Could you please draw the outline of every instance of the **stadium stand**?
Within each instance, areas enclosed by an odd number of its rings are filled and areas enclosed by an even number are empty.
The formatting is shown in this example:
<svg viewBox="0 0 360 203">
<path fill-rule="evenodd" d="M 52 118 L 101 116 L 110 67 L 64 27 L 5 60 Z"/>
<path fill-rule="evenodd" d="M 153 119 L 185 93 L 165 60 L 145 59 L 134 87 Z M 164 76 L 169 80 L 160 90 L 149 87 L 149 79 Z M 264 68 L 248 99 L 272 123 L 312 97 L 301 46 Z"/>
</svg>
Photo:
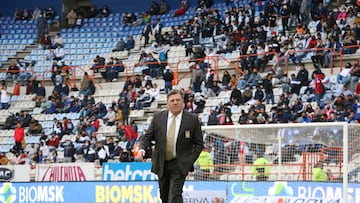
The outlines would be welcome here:
<svg viewBox="0 0 360 203">
<path fill-rule="evenodd" d="M 19 121 L 25 123 L 26 141 L 27 145 L 24 150 L 29 151 L 32 143 L 39 147 L 42 140 L 49 141 L 52 133 L 56 133 L 60 141 L 56 149 L 59 153 L 58 161 L 64 161 L 64 143 L 73 142 L 77 151 L 79 161 L 92 161 L 87 156 L 89 151 L 85 143 L 96 149 L 98 141 L 103 141 L 111 137 L 116 138 L 116 143 L 129 150 L 133 150 L 123 137 L 135 140 L 143 134 L 150 122 L 154 111 L 162 109 L 166 104 L 165 84 L 161 74 L 149 78 L 150 73 L 143 70 L 151 69 L 152 62 L 147 61 L 152 53 L 156 65 L 161 61 L 160 52 L 167 48 L 156 42 L 156 36 L 150 35 L 151 44 L 143 48 L 145 40 L 142 34 L 145 25 L 123 25 L 121 20 L 125 13 L 114 12 L 103 18 L 84 18 L 81 27 L 63 28 L 58 31 L 63 40 L 65 56 L 54 64 L 60 69 L 54 69 L 51 57 L 52 49 L 44 49 L 39 45 L 24 57 L 24 61 L 37 61 L 31 69 L 36 76 L 29 84 L 21 88 L 21 94 L 11 96 L 9 109 L 0 111 L 0 123 L 4 130 L 0 131 L 0 151 L 7 153 L 13 149 L 14 124 Z M 358 123 L 360 118 L 358 99 L 359 89 L 357 85 L 359 77 L 355 71 L 358 67 L 359 29 L 358 25 L 351 28 L 355 32 L 354 47 L 340 48 L 332 53 L 328 69 L 316 56 L 327 53 L 326 47 L 317 47 L 305 48 L 305 41 L 317 33 L 327 33 L 321 27 L 313 33 L 301 34 L 294 28 L 282 34 L 281 18 L 277 16 L 276 21 L 277 25 L 270 28 L 263 24 L 268 30 L 267 40 L 254 44 L 254 50 L 246 49 L 242 46 L 248 42 L 255 42 L 260 33 L 251 32 L 243 33 L 234 48 L 224 52 L 220 45 L 223 38 L 228 42 L 234 40 L 233 36 L 224 33 L 189 40 L 194 43 L 189 56 L 186 40 L 182 40 L 178 43 L 168 43 L 167 62 L 160 72 L 169 67 L 176 78 L 173 83 L 175 88 L 183 88 L 186 94 L 186 110 L 198 113 L 200 119 L 204 125 L 224 125 L 305 122 L 345 121 L 351 123 Z M 1 17 L 0 61 L 3 65 L 28 46 L 37 43 L 37 30 L 35 21 L 17 21 L 10 17 Z M 155 24 L 159 18 L 162 25 L 162 34 L 186 31 L 187 22 L 203 16 L 201 20 L 206 21 L 205 16 L 214 17 L 213 13 L 191 5 L 184 15 L 175 17 L 176 8 L 163 15 L 151 15 L 151 24 Z M 240 1 L 238 5 L 248 5 L 247 9 L 260 27 L 260 22 L 271 1 L 259 1 L 252 5 L 247 1 Z M 292 63 L 290 47 L 286 47 L 293 37 L 303 41 L 304 48 L 295 50 L 297 56 L 303 54 L 300 62 Z M 211 7 L 218 10 L 220 21 L 230 20 L 225 17 L 232 13 L 237 15 L 236 9 L 231 10 L 229 5 L 217 2 Z M 115 67 L 112 58 L 118 58 L 126 68 L 113 80 L 109 80 L 105 75 Z M 131 35 L 135 41 L 133 49 L 112 52 L 121 37 L 126 43 Z M 41 123 L 40 133 L 28 133 L 35 124 L 22 115 L 24 111 L 30 112 L 30 116 Z M 254 51 L 262 43 L 258 50 L 267 48 L 265 56 L 268 60 L 263 71 L 255 66 L 261 65 L 261 54 Z M 196 78 L 195 71 L 197 65 L 201 69 L 200 92 L 193 91 Z M 39 82 L 45 86 L 46 96 L 38 100 L 33 98 L 41 95 L 38 90 Z M 90 89 L 91 83 L 94 91 L 86 96 L 79 96 L 77 89 Z M 225 70 L 235 75 L 235 80 L 220 78 Z M 342 72 L 343 66 L 349 61 L 353 73 Z M 337 74 L 348 78 L 349 83 L 341 84 L 337 79 Z M 94 67 L 94 60 L 98 56 L 105 58 L 102 64 Z M 351 7 L 359 13 L 359 6 L 354 5 L 338 5 L 338 8 Z M 232 85 L 240 92 L 240 101 L 237 105 L 233 102 L 238 96 Z M 204 54 L 196 60 L 196 48 L 203 50 Z M 251 83 L 248 77 L 257 77 L 259 73 L 259 83 Z M 112 107 L 115 111 L 117 106 L 116 114 L 108 115 L 107 107 Z M 116 123 L 103 122 L 104 118 L 116 118 Z M 275 105 L 265 101 L 265 97 L 274 97 Z M 269 86 L 264 85 L 265 78 L 271 74 Z M 245 81 L 248 86 L 238 89 L 241 80 Z M 225 27 L 231 30 L 231 22 L 219 24 Z M 84 72 L 88 72 L 90 76 L 85 83 L 83 78 Z M 324 74 L 323 78 L 312 77 L 311 70 L 317 75 Z M 159 85 L 155 88 L 145 88 L 150 83 Z M 317 92 L 317 83 L 321 83 L 322 93 Z M 6 72 L 0 72 L 0 79 L 6 79 Z M 247 102 L 243 99 L 247 93 L 251 94 Z M 301 74 L 305 75 L 305 84 L 300 80 Z M 279 65 L 281 76 L 276 78 Z M 126 131 L 126 126 L 130 126 L 133 132 Z M 270 145 L 265 154 L 271 154 Z M 219 88 L 212 84 L 212 82 L 219 83 Z M 234 30 L 245 30 L 234 26 Z M 29 163 L 39 161 L 33 158 Z M 244 12 L 244 20 L 249 18 Z M 228 176 L 219 178 L 229 180 Z M 294 163 L 301 162 L 299 157 Z M 138 17 L 141 12 L 134 12 Z M 234 16 L 231 20 L 239 21 Z M 300 171 L 299 166 L 293 171 Z M 189 38 L 199 37 L 195 34 Z M 340 29 L 341 34 L 347 32 Z M 301 68 L 303 62 L 305 68 Z M 235 176 L 229 179 L 239 178 Z"/>
</svg>

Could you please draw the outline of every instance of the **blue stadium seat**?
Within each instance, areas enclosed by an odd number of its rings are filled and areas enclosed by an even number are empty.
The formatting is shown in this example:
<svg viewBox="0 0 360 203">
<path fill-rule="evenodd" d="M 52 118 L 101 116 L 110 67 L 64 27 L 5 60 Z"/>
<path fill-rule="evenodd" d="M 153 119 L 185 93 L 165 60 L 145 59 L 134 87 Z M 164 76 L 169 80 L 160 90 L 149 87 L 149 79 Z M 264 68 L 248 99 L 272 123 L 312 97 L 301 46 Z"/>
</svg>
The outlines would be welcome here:
<svg viewBox="0 0 360 203">
<path fill-rule="evenodd" d="M 27 44 L 34 44 L 34 39 L 28 39 L 27 42 Z"/>
</svg>

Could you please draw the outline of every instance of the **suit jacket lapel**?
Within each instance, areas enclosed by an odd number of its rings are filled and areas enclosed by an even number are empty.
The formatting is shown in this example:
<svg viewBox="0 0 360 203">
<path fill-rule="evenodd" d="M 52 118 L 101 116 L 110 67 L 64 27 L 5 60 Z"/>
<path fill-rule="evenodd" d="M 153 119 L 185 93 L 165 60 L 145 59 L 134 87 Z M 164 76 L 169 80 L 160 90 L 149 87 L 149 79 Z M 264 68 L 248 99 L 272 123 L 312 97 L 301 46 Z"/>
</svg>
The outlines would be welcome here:
<svg viewBox="0 0 360 203">
<path fill-rule="evenodd" d="M 181 136 L 183 135 L 185 130 L 184 127 L 185 126 L 184 122 L 189 119 L 188 116 L 184 110 L 182 116 L 179 130 L 177 138 L 177 141 L 180 139 L 178 138 L 182 139 L 179 137 L 183 137 Z"/>
<path fill-rule="evenodd" d="M 163 142 L 166 143 L 167 128 L 168 112 L 169 111 L 165 111 L 163 114 L 163 116 L 162 116 L 160 121 L 160 125 L 162 125 L 161 129 L 162 133 L 161 131 L 162 134 L 161 137 L 163 137 Z"/>
</svg>

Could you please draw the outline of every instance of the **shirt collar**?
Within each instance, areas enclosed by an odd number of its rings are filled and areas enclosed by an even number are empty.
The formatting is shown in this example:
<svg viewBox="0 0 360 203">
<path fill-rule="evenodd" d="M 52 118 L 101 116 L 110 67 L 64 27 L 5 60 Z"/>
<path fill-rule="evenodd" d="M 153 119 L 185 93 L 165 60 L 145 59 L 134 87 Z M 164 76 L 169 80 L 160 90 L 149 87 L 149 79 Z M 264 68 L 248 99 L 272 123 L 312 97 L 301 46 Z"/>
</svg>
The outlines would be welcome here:
<svg viewBox="0 0 360 203">
<path fill-rule="evenodd" d="M 182 111 L 177 115 L 176 116 L 169 111 L 168 114 L 168 118 L 173 118 L 174 115 L 176 118 L 177 119 L 182 117 L 183 111 Z"/>
</svg>

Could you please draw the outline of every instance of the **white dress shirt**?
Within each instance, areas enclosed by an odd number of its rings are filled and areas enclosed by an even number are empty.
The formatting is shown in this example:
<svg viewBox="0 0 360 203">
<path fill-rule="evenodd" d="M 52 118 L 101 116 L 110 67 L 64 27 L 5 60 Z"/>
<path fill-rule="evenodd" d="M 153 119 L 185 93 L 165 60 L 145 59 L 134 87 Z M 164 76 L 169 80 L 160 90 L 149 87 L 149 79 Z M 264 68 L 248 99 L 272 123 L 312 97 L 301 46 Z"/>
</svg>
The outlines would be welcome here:
<svg viewBox="0 0 360 203">
<path fill-rule="evenodd" d="M 182 117 L 183 112 L 179 113 L 176 117 L 176 126 L 175 131 L 174 144 L 174 148 L 173 153 L 174 151 L 174 157 L 176 157 L 176 143 L 179 132 L 180 127 L 181 123 Z M 174 115 L 169 111 L 168 115 L 167 124 L 167 135 Z"/>
</svg>

